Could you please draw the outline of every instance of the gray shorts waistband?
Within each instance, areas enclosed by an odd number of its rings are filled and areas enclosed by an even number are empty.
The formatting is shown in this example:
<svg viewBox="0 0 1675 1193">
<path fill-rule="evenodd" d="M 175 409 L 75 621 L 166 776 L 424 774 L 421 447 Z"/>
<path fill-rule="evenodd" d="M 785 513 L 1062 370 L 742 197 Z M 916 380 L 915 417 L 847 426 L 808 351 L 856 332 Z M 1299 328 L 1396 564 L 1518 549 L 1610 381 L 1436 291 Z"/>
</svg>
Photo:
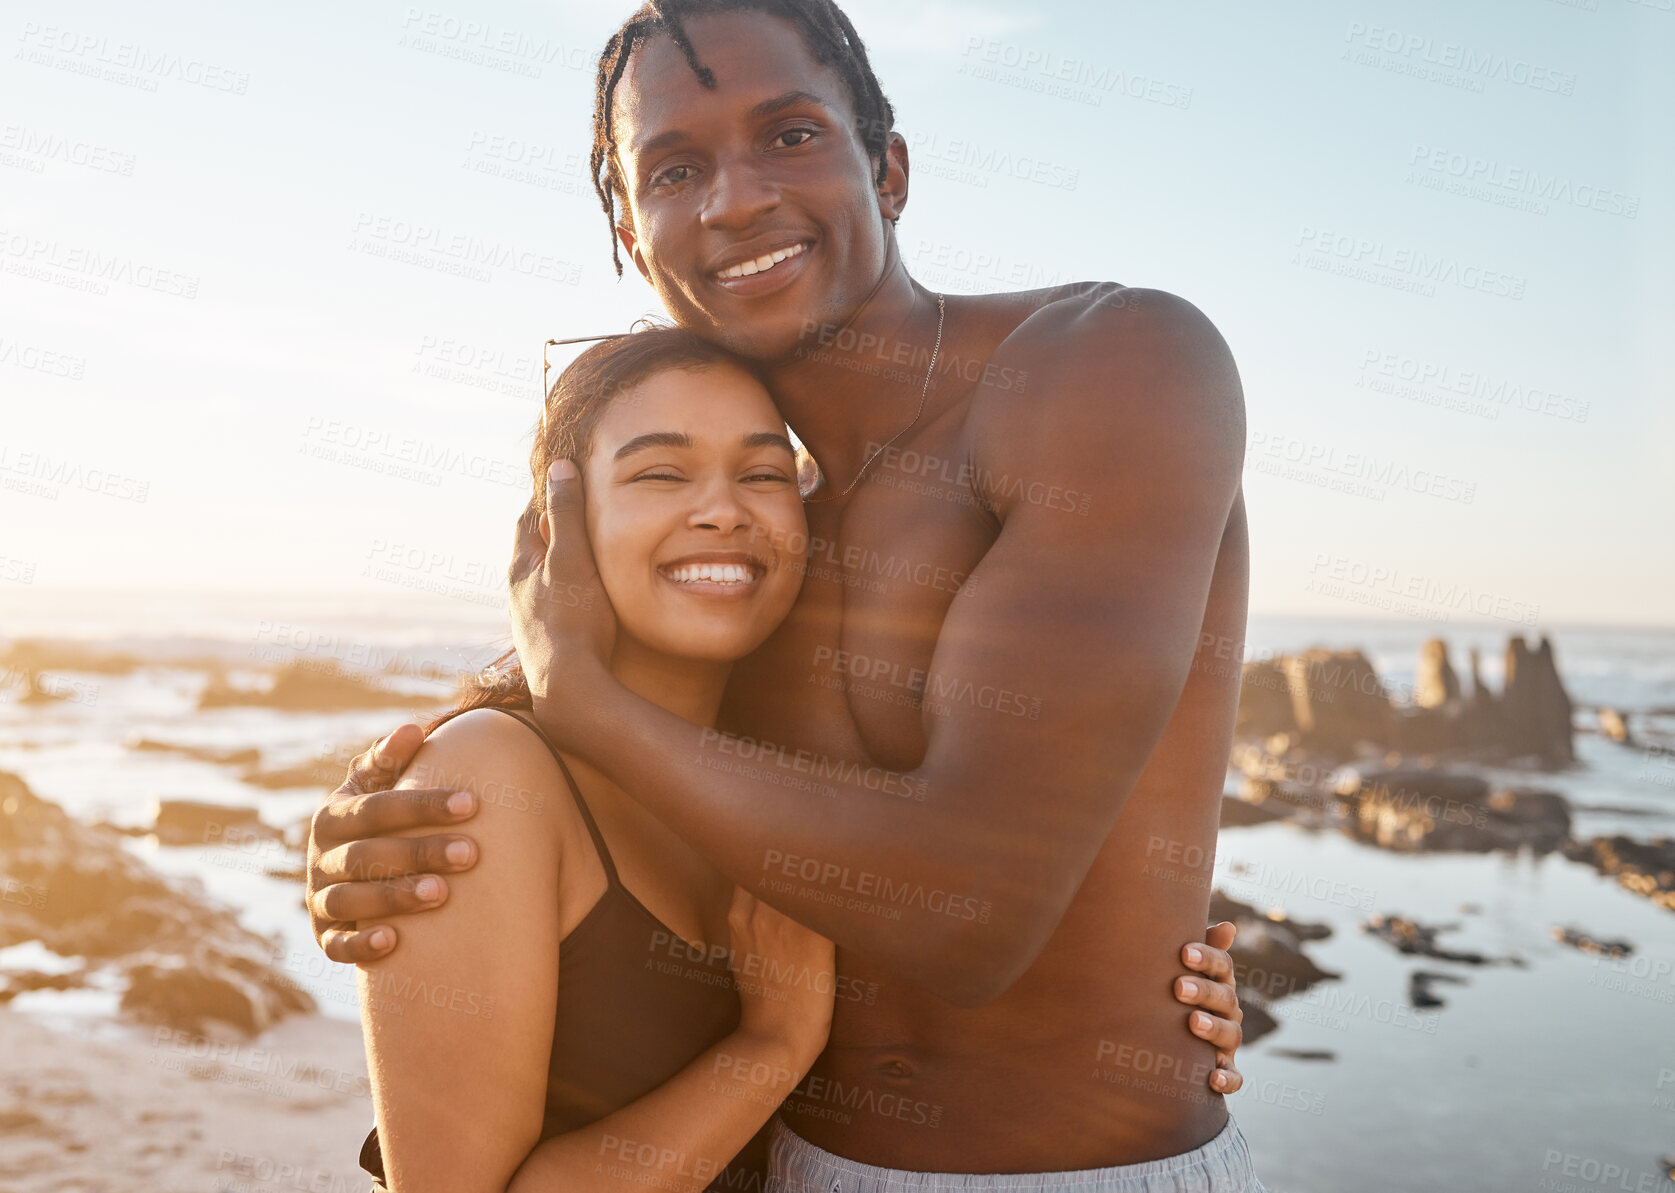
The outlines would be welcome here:
<svg viewBox="0 0 1675 1193">
<path fill-rule="evenodd" d="M 1265 1193 L 1254 1173 L 1245 1140 L 1231 1115 L 1221 1132 L 1197 1149 L 1166 1158 L 1134 1164 L 1055 1172 L 990 1174 L 934 1173 L 885 1168 L 852 1161 L 824 1150 L 798 1136 L 776 1116 L 771 1135 L 766 1193 L 1047 1193 L 1073 1190 L 1077 1193 Z"/>
</svg>

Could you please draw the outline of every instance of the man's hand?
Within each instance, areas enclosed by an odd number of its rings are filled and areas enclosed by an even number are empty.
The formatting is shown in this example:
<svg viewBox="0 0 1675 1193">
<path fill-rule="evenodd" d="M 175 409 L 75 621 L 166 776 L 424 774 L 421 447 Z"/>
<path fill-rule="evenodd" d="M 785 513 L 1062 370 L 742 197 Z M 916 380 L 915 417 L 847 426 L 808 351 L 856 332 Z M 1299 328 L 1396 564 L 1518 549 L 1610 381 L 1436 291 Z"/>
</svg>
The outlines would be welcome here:
<svg viewBox="0 0 1675 1193">
<path fill-rule="evenodd" d="M 1203 944 L 1186 944 L 1181 953 L 1183 964 L 1203 977 L 1182 976 L 1175 981 L 1175 996 L 1179 1002 L 1200 1008 L 1189 1016 L 1189 1030 L 1216 1047 L 1217 1067 L 1210 1076 L 1211 1088 L 1223 1094 L 1233 1094 L 1242 1087 L 1242 1076 L 1236 1068 L 1236 1052 L 1242 1042 L 1242 1009 L 1238 1004 L 1234 966 L 1228 951 L 1236 934 L 1236 925 L 1225 921 L 1208 928 Z"/>
<path fill-rule="evenodd" d="M 509 580 L 514 645 L 530 689 L 537 723 L 562 747 L 564 731 L 579 729 L 588 693 L 609 678 L 608 668 L 618 625 L 601 582 L 587 534 L 582 486 L 575 464 L 561 458 L 549 470 L 545 509 L 532 503 L 519 520 Z"/>
<path fill-rule="evenodd" d="M 313 817 L 309 844 L 306 903 L 316 939 L 331 960 L 357 964 L 381 958 L 395 947 L 397 936 L 394 926 L 372 922 L 386 917 L 437 908 L 447 899 L 447 884 L 440 874 L 463 871 L 476 864 L 477 850 L 473 839 L 455 834 L 397 838 L 383 835 L 416 827 L 455 824 L 473 815 L 478 807 L 473 793 L 436 789 L 390 790 L 424 741 L 422 729 L 412 723 L 401 727 L 354 760 L 343 784 L 329 795 Z"/>
</svg>

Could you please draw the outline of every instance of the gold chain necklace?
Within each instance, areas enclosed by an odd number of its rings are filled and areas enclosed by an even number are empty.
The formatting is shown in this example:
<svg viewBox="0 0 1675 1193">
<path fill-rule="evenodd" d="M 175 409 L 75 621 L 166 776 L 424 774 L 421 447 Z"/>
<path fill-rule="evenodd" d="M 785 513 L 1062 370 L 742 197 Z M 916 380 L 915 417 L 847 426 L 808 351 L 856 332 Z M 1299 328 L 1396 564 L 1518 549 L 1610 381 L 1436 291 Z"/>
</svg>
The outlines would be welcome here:
<svg viewBox="0 0 1675 1193">
<path fill-rule="evenodd" d="M 845 489 L 833 496 L 815 498 L 811 496 L 804 499 L 806 504 L 814 504 L 841 499 L 854 489 L 864 477 L 872 464 L 882 452 L 914 426 L 922 414 L 938 357 L 945 319 L 945 296 L 939 294 L 937 298 L 939 313 L 938 328 L 933 352 L 922 389 L 919 405 L 911 421 L 876 449 L 863 464 L 855 479 Z"/>
</svg>

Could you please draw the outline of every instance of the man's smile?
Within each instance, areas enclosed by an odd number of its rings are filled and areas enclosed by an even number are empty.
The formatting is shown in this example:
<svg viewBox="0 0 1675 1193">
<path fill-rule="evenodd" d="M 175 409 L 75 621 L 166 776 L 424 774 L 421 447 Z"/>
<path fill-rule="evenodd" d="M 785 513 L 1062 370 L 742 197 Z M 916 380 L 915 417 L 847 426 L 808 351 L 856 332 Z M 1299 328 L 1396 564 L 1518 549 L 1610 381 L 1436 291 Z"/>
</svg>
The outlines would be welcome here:
<svg viewBox="0 0 1675 1193">
<path fill-rule="evenodd" d="M 748 296 L 754 296 L 777 291 L 800 274 L 805 266 L 807 255 L 813 245 L 812 240 L 800 240 L 765 251 L 753 257 L 732 260 L 724 266 L 713 270 L 710 275 L 715 282 L 732 293 Z"/>
</svg>

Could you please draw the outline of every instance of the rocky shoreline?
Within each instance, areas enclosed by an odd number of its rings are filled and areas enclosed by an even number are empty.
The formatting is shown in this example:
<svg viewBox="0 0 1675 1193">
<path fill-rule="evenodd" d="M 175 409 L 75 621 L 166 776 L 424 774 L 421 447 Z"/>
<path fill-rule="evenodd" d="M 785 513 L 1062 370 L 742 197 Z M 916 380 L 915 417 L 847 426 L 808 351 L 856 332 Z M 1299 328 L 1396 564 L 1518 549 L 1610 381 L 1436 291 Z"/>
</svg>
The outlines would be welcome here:
<svg viewBox="0 0 1675 1193">
<path fill-rule="evenodd" d="M 244 929 L 234 912 L 212 903 L 197 883 L 162 877 L 124 847 L 121 834 L 106 826 L 83 824 L 33 793 L 18 776 L 0 771 L 0 869 L 5 897 L 0 902 L 0 949 L 35 941 L 57 956 L 79 962 L 72 970 L 26 969 L 0 972 L 0 1005 L 30 988 L 112 987 L 120 991 L 122 1012 L 139 1021 L 192 1032 L 211 1030 L 213 1025 L 254 1036 L 287 1017 L 314 1011 L 314 999 L 272 963 L 283 951 L 276 940 Z"/>
<path fill-rule="evenodd" d="M 1227 830 L 1284 819 L 1315 831 L 1337 831 L 1367 846 L 1399 853 L 1556 853 L 1615 878 L 1624 888 L 1675 912 L 1675 840 L 1573 836 L 1573 809 L 1564 795 L 1536 784 L 1493 783 L 1480 768 L 1514 769 L 1540 776 L 1576 765 L 1574 704 L 1559 675 L 1552 643 L 1545 636 L 1533 650 L 1520 636 L 1507 643 L 1504 690 L 1496 694 L 1482 679 L 1478 653 L 1471 651 L 1468 687 L 1456 677 L 1444 639 L 1424 643 L 1411 693 L 1404 702 L 1360 651 L 1318 648 L 1245 663 L 1231 767 L 1242 775 L 1237 795 L 1225 797 L 1221 825 Z M 1247 1010 L 1246 1041 L 1273 1031 L 1272 973 L 1297 975 L 1278 984 L 1282 997 L 1329 978 L 1303 956 L 1305 936 L 1271 924 L 1272 916 L 1216 894 L 1211 917 L 1233 919 L 1241 929 L 1234 951 L 1241 982 L 1264 1012 L 1253 1021 Z M 1362 927 L 1402 953 L 1469 965 L 1522 962 L 1444 949 L 1435 937 L 1449 925 L 1427 926 L 1391 913 L 1369 915 Z M 1553 938 L 1584 950 L 1618 958 L 1633 951 L 1631 942 L 1603 939 L 1575 926 L 1554 925 Z M 1598 709 L 1598 733 L 1609 742 L 1645 748 L 1620 710 Z M 1421 971 L 1413 974 L 1409 1000 L 1417 1008 L 1442 1006 L 1433 986 L 1461 980 L 1443 972 Z"/>
</svg>

